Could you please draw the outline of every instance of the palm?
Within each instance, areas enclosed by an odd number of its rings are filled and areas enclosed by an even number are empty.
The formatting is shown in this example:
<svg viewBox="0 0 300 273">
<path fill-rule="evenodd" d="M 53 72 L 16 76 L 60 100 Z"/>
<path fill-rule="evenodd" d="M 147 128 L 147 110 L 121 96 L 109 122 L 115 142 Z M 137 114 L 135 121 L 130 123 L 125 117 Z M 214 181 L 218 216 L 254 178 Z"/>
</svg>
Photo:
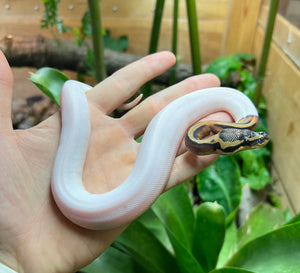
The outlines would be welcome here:
<svg viewBox="0 0 300 273">
<path fill-rule="evenodd" d="M 14 250 L 2 253 L 0 257 L 11 257 L 3 260 L 17 270 L 20 263 L 25 272 L 69 272 L 74 271 L 85 265 L 106 249 L 125 227 L 106 231 L 90 231 L 79 227 L 73 224 L 63 216 L 57 208 L 51 194 L 50 186 L 52 167 L 59 140 L 60 126 L 60 115 L 56 114 L 37 126 L 28 130 L 16 131 L 11 130 L 10 109 L 11 90 L 9 69 L 6 63 L 2 58 L 1 71 L 9 71 L 2 75 L 2 82 L 8 82 L 0 87 L 0 100 L 5 110 L 0 116 L 1 120 L 0 165 L 1 208 L 0 213 L 0 242 L 6 242 L 0 249 L 10 248 Z M 112 189 L 120 184 L 127 177 L 131 170 L 137 154 L 139 145 L 135 140 L 143 131 L 156 112 L 171 101 L 187 92 L 206 87 L 217 85 L 218 81 L 212 76 L 199 76 L 180 83 L 150 98 L 131 110 L 119 120 L 106 116 L 134 93 L 136 89 L 146 81 L 161 73 L 174 63 L 174 57 L 168 53 L 160 53 L 143 59 L 123 69 L 97 86 L 88 96 L 92 120 L 92 133 L 83 176 L 87 190 L 94 193 L 101 193 Z M 183 181 L 211 163 L 216 157 L 204 157 L 200 159 L 183 152 L 176 160 L 168 185 L 169 188 Z M 222 114 L 218 119 L 228 117 Z"/>
<path fill-rule="evenodd" d="M 125 124 L 122 123 L 122 119 L 114 119 L 102 113 L 95 107 L 91 107 L 92 125 L 92 133 L 90 141 L 89 149 L 86 161 L 86 166 L 84 170 L 83 179 L 87 190 L 93 193 L 102 193 L 113 189 L 123 182 L 130 172 L 135 161 L 136 155 L 138 151 L 138 145 L 133 136 L 128 133 L 128 129 Z"/>
</svg>

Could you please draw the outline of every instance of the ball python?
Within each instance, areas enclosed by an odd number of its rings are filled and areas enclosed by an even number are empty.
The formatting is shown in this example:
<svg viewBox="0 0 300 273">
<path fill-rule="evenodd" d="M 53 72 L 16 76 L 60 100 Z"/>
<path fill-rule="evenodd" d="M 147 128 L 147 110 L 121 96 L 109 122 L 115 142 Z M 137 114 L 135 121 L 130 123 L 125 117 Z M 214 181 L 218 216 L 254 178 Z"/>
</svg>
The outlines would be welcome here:
<svg viewBox="0 0 300 273">
<path fill-rule="evenodd" d="M 92 194 L 85 189 L 82 179 L 83 170 L 88 148 L 91 128 L 89 108 L 85 92 L 92 88 L 88 85 L 74 81 L 67 81 L 62 88 L 61 97 L 61 114 L 62 124 L 59 147 L 57 151 L 52 175 L 51 188 L 56 203 L 61 211 L 69 220 L 82 227 L 97 230 L 111 229 L 130 222 L 148 209 L 164 190 L 179 147 L 185 137 L 186 147 L 196 154 L 208 154 L 212 153 L 229 154 L 245 149 L 260 147 L 265 145 L 268 141 L 268 136 L 264 133 L 258 133 L 251 131 L 256 127 L 258 118 L 257 110 L 248 97 L 236 90 L 223 87 L 208 88 L 192 92 L 173 101 L 160 111 L 151 121 L 146 130 L 133 168 L 127 179 L 113 190 L 102 194 Z M 227 111 L 237 123 L 228 123 L 209 121 L 197 123 L 201 118 L 219 111 Z"/>
</svg>

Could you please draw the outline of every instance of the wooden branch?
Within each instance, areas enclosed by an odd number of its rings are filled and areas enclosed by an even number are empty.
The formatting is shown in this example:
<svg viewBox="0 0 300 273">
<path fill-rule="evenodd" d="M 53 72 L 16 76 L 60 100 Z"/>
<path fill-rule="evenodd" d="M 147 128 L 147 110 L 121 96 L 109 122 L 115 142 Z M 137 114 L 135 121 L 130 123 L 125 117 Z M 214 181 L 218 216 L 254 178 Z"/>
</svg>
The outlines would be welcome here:
<svg viewBox="0 0 300 273">
<path fill-rule="evenodd" d="M 12 67 L 19 67 L 26 66 L 38 68 L 45 67 L 50 67 L 75 71 L 79 73 L 85 74 L 88 70 L 86 62 L 87 47 L 91 48 L 90 43 L 80 47 L 77 46 L 75 41 L 71 40 L 60 40 L 53 38 L 47 38 L 40 36 L 16 36 L 8 35 L 0 40 L 0 48 L 4 53 L 8 61 Z M 109 75 L 123 67 L 135 61 L 141 57 L 136 55 L 118 52 L 106 49 L 105 51 L 105 55 L 107 74 Z M 190 65 L 182 64 L 178 65 L 177 81 L 180 81 L 192 75 L 192 70 Z M 170 72 L 169 71 L 156 78 L 155 82 L 168 85 Z"/>
</svg>

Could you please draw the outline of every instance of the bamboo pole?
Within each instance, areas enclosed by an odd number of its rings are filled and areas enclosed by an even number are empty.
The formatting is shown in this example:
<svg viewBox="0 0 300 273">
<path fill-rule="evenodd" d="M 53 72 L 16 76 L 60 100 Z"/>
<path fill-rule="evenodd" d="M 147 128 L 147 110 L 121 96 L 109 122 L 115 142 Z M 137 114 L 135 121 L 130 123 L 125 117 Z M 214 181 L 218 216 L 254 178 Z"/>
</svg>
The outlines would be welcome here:
<svg viewBox="0 0 300 273">
<path fill-rule="evenodd" d="M 93 45 L 94 59 L 95 61 L 96 79 L 99 83 L 100 82 L 106 78 L 106 72 L 104 58 L 104 44 L 102 32 L 101 16 L 100 9 L 100 5 L 98 0 L 90 0 L 88 1 L 91 18 L 92 34 Z"/>
</svg>

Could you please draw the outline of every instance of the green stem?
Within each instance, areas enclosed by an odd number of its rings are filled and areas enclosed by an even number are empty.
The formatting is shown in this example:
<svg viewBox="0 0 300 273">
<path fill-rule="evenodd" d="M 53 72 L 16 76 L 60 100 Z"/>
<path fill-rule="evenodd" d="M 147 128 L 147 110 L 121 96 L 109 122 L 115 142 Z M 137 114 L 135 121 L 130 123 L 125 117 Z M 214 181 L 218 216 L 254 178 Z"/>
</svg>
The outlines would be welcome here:
<svg viewBox="0 0 300 273">
<path fill-rule="evenodd" d="M 262 92 L 263 81 L 265 76 L 267 62 L 271 44 L 273 31 L 277 12 L 279 0 L 271 0 L 270 5 L 267 24 L 266 29 L 260 60 L 257 72 L 256 77 L 257 86 L 255 91 L 253 100 L 255 105 L 258 106 L 259 103 L 261 98 Z"/>
<path fill-rule="evenodd" d="M 200 41 L 199 43 L 198 24 L 197 15 L 196 4 L 195 0 L 186 0 L 189 29 L 189 33 L 191 50 L 191 54 L 193 70 L 193 74 L 200 74 L 202 73 L 201 64 Z"/>
<path fill-rule="evenodd" d="M 157 0 L 156 3 L 155 11 L 152 28 L 151 35 L 149 51 L 149 54 L 151 54 L 157 51 L 159 35 L 160 31 L 161 22 L 164 6 L 165 0 Z"/>
<path fill-rule="evenodd" d="M 100 82 L 106 78 L 106 71 L 104 59 L 104 44 L 102 32 L 101 20 L 100 5 L 98 0 L 90 0 L 88 1 L 91 18 L 92 33 L 93 43 L 93 48 L 95 61 L 96 79 L 99 83 Z"/>
<path fill-rule="evenodd" d="M 178 34 L 178 10 L 179 2 L 178 0 L 174 0 L 173 19 L 172 39 L 172 51 L 176 57 L 177 55 L 177 44 L 178 38 L 177 40 Z M 172 85 L 176 83 L 176 76 L 177 64 L 177 60 L 176 63 L 171 69 L 170 77 L 169 81 L 169 85 Z"/>
<path fill-rule="evenodd" d="M 159 35 L 160 31 L 161 22 L 163 11 L 165 0 L 157 0 L 156 3 L 155 11 L 152 28 L 150 42 L 149 49 L 148 53 L 151 54 L 157 51 Z M 149 81 L 142 87 L 143 91 L 144 98 L 146 98 L 151 95 L 151 93 L 152 81 Z"/>
</svg>

